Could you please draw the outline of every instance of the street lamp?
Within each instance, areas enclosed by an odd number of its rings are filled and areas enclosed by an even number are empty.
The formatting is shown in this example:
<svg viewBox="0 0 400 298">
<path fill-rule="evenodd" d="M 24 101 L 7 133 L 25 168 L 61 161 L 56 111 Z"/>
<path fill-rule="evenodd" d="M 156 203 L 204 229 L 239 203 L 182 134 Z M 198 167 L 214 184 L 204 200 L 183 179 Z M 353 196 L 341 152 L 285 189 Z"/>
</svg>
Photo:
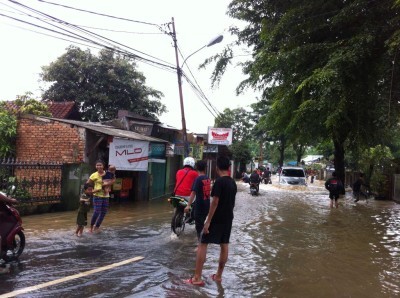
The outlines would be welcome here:
<svg viewBox="0 0 400 298">
<path fill-rule="evenodd" d="M 196 53 L 203 49 L 203 48 L 212 46 L 222 41 L 224 36 L 220 35 L 213 39 L 207 44 L 197 50 L 188 56 L 184 61 L 180 67 L 179 62 L 178 53 L 176 33 L 175 29 L 174 18 L 172 18 L 172 30 L 173 28 L 172 36 L 174 43 L 175 52 L 177 69 L 178 87 L 180 100 L 180 104 L 182 121 L 182 131 L 184 147 L 184 157 L 187 157 L 189 152 L 188 148 L 187 135 L 185 116 L 184 109 L 183 97 L 182 86 L 182 68 L 188 59 Z"/>
</svg>

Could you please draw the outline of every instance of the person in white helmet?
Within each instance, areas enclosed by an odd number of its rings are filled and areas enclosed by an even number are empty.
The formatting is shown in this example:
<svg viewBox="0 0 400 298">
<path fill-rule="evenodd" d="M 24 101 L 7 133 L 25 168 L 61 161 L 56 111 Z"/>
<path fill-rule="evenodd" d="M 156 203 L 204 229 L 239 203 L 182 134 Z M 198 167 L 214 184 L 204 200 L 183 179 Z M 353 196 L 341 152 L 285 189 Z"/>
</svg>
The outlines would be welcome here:
<svg viewBox="0 0 400 298">
<path fill-rule="evenodd" d="M 194 169 L 195 165 L 195 160 L 191 157 L 186 157 L 183 162 L 183 168 L 177 171 L 176 176 L 176 184 L 174 190 L 175 195 L 183 197 L 187 199 L 189 199 L 191 192 L 192 186 L 194 181 L 198 176 L 198 172 Z"/>
</svg>

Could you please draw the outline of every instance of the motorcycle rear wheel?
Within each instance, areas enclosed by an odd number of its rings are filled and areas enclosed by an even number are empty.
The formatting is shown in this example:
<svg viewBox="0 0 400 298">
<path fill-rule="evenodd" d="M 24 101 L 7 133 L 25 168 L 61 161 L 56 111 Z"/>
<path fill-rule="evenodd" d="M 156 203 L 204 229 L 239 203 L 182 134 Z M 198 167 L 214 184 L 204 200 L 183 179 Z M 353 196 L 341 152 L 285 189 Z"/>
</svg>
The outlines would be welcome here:
<svg viewBox="0 0 400 298">
<path fill-rule="evenodd" d="M 171 222 L 171 228 L 174 233 L 178 236 L 184 231 L 185 225 L 185 218 L 183 210 L 181 211 L 176 210 Z"/>
<path fill-rule="evenodd" d="M 24 231 L 19 231 L 15 236 L 13 240 L 13 248 L 7 248 L 7 250 L 6 251 L 2 251 L 1 256 L 1 257 L 5 262 L 9 262 L 17 260 L 22 253 L 24 249 L 25 245 L 25 236 L 23 232 Z"/>
</svg>

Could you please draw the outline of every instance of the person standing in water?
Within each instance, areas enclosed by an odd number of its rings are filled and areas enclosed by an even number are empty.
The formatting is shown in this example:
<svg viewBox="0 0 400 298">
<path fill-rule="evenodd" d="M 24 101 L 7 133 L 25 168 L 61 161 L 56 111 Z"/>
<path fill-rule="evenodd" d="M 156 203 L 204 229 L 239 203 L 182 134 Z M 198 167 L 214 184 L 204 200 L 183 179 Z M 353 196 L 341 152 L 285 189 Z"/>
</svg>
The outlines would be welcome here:
<svg viewBox="0 0 400 298">
<path fill-rule="evenodd" d="M 211 275 L 212 280 L 218 282 L 222 282 L 222 274 L 228 258 L 228 251 L 234 213 L 233 212 L 237 190 L 237 186 L 235 180 L 229 176 L 230 160 L 225 156 L 221 156 L 217 158 L 217 173 L 219 176 L 212 187 L 210 208 L 200 237 L 200 242 L 197 250 L 195 272 L 194 276 L 185 282 L 198 286 L 202 286 L 206 283 L 202 279 L 202 271 L 206 258 L 208 243 L 220 244 L 220 253 L 217 272 Z"/>
<path fill-rule="evenodd" d="M 99 159 L 96 163 L 96 167 L 97 171 L 90 176 L 87 183 L 94 185 L 93 196 L 93 213 L 92 217 L 91 222 L 90 232 L 98 232 L 101 225 L 108 211 L 109 205 L 109 194 L 104 193 L 103 182 L 103 178 L 106 173 L 104 169 L 104 162 Z"/>
</svg>

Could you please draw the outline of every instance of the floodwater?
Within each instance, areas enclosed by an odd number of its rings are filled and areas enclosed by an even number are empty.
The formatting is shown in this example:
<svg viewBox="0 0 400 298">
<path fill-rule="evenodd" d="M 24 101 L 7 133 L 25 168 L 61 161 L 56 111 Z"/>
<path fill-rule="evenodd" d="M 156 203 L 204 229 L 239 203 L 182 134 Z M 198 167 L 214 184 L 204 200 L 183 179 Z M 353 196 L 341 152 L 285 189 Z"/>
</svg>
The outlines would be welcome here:
<svg viewBox="0 0 400 298">
<path fill-rule="evenodd" d="M 329 209 L 329 200 L 321 182 L 317 181 L 308 187 L 288 188 L 280 187 L 275 184 L 261 186 L 259 196 L 251 197 L 247 185 L 237 182 L 240 190 L 237 196 L 229 259 L 225 269 L 222 283 L 214 283 L 209 276 L 216 271 L 219 252 L 219 246 L 210 245 L 203 273 L 206 284 L 203 288 L 182 283 L 193 274 L 196 242 L 194 226 L 187 226 L 183 235 L 178 238 L 170 232 L 172 208 L 165 200 L 127 204 L 113 205 L 104 222 L 102 232 L 94 235 L 85 232 L 81 239 L 74 235 L 76 212 L 55 213 L 23 217 L 27 243 L 19 264 L 11 264 L 10 273 L 0 275 L 0 295 L 42 284 L 115 263 L 141 255 L 142 260 L 37 289 L 32 289 L 17 297 L 348 297 L 400 297 L 400 205 L 390 201 L 371 200 L 354 203 L 349 193 L 341 199 L 339 209 Z"/>
</svg>

